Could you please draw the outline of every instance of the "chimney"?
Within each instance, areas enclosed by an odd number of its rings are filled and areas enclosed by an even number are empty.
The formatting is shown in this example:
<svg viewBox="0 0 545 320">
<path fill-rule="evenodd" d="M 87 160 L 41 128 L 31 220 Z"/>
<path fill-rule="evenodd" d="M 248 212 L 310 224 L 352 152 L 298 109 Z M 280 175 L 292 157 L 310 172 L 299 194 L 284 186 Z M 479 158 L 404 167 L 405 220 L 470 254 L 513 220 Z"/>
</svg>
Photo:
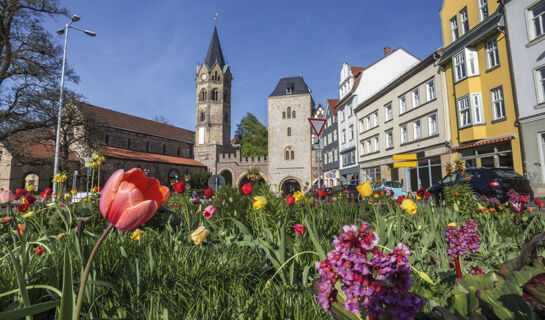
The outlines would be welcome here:
<svg viewBox="0 0 545 320">
<path fill-rule="evenodd" d="M 390 54 L 391 52 L 391 48 L 389 47 L 385 47 L 384 50 L 384 55 L 386 56 Z"/>
</svg>

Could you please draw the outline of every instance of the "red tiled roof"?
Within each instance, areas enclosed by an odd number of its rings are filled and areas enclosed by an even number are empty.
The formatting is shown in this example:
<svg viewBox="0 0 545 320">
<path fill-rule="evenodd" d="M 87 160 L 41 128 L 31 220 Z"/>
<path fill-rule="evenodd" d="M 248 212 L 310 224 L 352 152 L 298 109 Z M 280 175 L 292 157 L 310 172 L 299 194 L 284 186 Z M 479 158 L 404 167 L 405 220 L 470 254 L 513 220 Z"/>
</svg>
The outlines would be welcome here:
<svg viewBox="0 0 545 320">
<path fill-rule="evenodd" d="M 194 142 L 194 132 L 189 130 L 158 122 L 104 108 L 84 103 L 79 103 L 79 106 L 83 108 L 87 114 L 94 118 L 99 123 L 104 125 L 148 134 L 185 142 L 192 143 Z"/>
<path fill-rule="evenodd" d="M 327 99 L 327 101 L 332 111 L 335 116 L 337 115 L 337 109 L 336 111 L 335 106 L 339 103 L 339 99 Z"/>
<path fill-rule="evenodd" d="M 365 67 L 351 67 L 351 72 L 353 75 L 357 75 L 358 74 L 362 71 L 366 69 Z"/>
<path fill-rule="evenodd" d="M 149 162 L 167 163 L 180 165 L 191 166 L 206 167 L 198 161 L 191 159 L 178 157 L 158 154 L 142 152 L 105 146 L 107 147 L 102 147 L 100 151 L 107 157 L 115 158 L 120 159 L 127 159 L 144 161 Z"/>
<path fill-rule="evenodd" d="M 4 141 L 5 146 L 16 158 L 19 157 L 26 159 L 49 159 L 53 160 L 55 156 L 55 142 L 47 137 L 48 132 L 41 130 L 36 131 L 22 132 Z M 69 148 L 69 161 L 79 161 L 78 157 Z"/>
</svg>

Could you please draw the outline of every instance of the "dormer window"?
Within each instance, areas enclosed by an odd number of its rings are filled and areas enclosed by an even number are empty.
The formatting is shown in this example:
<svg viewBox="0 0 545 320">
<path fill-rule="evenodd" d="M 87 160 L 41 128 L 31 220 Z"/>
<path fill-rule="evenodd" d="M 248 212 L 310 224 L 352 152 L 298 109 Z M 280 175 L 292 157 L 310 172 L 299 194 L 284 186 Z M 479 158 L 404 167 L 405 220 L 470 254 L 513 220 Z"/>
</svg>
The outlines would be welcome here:
<svg viewBox="0 0 545 320">
<path fill-rule="evenodd" d="M 286 94 L 293 94 L 293 84 L 290 84 L 286 89 Z"/>
</svg>

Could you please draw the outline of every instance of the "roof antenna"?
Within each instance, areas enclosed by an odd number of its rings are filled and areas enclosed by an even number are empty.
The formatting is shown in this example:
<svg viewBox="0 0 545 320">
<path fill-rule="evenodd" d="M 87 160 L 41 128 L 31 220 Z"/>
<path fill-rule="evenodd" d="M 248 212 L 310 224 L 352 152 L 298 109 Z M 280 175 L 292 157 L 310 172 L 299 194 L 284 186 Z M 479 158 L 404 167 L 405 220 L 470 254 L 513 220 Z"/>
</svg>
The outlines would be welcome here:
<svg viewBox="0 0 545 320">
<path fill-rule="evenodd" d="M 214 26 L 216 26 L 217 19 L 218 15 L 217 11 L 215 14 L 214 20 L 213 18 L 214 22 Z"/>
<path fill-rule="evenodd" d="M 300 72 L 300 76 L 302 79 L 303 75 L 303 72 Z"/>
</svg>

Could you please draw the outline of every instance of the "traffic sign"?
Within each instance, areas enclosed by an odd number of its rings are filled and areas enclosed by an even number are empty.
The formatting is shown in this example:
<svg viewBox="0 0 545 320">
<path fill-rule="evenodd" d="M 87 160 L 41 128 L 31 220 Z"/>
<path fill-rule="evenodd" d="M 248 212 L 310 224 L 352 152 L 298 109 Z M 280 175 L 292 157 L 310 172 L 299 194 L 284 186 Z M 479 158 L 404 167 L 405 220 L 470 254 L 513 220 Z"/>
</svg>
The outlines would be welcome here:
<svg viewBox="0 0 545 320">
<path fill-rule="evenodd" d="M 417 161 L 404 161 L 402 162 L 394 162 L 393 165 L 394 168 L 406 168 L 417 167 Z"/>
<path fill-rule="evenodd" d="M 325 126 L 325 124 L 327 120 L 325 119 L 312 118 L 308 118 L 309 121 L 314 131 L 319 138 Z"/>
<path fill-rule="evenodd" d="M 399 160 L 417 160 L 417 155 L 415 154 L 397 154 L 392 156 L 394 161 Z"/>
</svg>

